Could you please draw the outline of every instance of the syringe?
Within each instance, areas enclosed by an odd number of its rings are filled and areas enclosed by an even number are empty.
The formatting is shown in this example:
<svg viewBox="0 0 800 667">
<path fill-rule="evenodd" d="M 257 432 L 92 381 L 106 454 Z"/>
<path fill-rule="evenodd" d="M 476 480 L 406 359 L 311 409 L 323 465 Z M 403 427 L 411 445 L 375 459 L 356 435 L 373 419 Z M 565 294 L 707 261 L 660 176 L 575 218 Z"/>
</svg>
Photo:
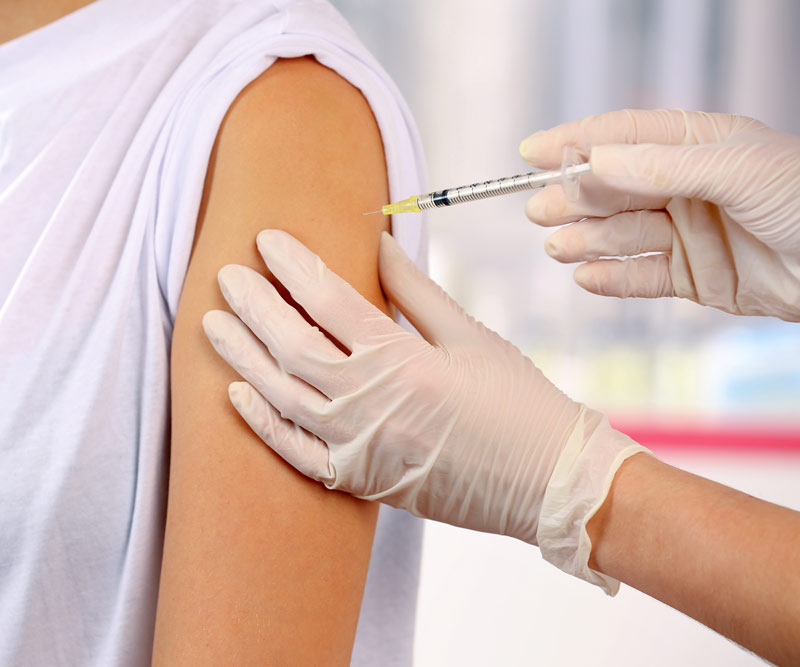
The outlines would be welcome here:
<svg viewBox="0 0 800 667">
<path fill-rule="evenodd" d="M 516 192 L 538 188 L 553 183 L 561 183 L 568 200 L 573 201 L 577 199 L 579 191 L 580 177 L 591 172 L 590 163 L 577 163 L 577 153 L 573 147 L 564 147 L 561 169 L 545 171 L 538 171 L 462 186 L 410 197 L 404 200 L 385 205 L 379 210 L 362 214 L 367 215 L 378 213 L 385 215 L 412 212 L 417 212 Z"/>
</svg>

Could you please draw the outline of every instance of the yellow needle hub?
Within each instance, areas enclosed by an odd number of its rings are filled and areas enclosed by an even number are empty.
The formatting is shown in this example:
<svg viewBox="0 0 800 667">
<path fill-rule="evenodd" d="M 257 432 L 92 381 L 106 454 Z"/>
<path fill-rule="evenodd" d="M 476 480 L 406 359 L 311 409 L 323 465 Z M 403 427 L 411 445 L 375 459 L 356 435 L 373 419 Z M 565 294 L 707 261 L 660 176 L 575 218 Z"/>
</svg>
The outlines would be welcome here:
<svg viewBox="0 0 800 667">
<path fill-rule="evenodd" d="M 401 213 L 420 212 L 421 210 L 417 205 L 418 196 L 413 196 L 404 200 L 384 205 L 381 210 L 383 215 L 389 215 Z"/>
</svg>

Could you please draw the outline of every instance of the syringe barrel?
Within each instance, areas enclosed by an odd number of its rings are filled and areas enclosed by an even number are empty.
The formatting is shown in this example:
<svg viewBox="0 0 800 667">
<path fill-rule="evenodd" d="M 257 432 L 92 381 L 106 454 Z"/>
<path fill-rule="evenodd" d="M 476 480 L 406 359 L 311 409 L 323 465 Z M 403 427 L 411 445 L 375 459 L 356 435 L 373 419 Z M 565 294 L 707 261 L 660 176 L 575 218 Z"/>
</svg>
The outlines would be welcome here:
<svg viewBox="0 0 800 667">
<path fill-rule="evenodd" d="M 542 187 L 548 184 L 561 182 L 566 178 L 576 178 L 582 174 L 590 172 L 590 167 L 587 163 L 557 170 L 532 172 L 440 191 L 418 196 L 417 205 L 421 210 L 450 206 L 455 204 L 487 198 Z"/>
</svg>

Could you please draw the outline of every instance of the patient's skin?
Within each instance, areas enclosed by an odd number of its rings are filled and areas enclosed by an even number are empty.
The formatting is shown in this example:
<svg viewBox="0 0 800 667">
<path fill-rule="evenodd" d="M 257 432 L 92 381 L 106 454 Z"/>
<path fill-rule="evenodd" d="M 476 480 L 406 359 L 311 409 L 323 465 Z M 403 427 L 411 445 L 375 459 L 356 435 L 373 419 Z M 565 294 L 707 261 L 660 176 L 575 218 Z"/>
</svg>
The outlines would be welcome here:
<svg viewBox="0 0 800 667">
<path fill-rule="evenodd" d="M 0 0 L 0 44 L 9 41 L 39 28 L 91 3 L 94 0 Z"/>
</svg>

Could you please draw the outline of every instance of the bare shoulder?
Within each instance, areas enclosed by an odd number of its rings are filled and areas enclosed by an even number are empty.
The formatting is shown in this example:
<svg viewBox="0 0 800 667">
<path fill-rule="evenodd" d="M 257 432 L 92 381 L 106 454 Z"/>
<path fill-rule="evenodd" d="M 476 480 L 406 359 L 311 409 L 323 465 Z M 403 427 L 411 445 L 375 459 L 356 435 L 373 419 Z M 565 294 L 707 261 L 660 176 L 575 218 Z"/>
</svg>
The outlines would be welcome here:
<svg viewBox="0 0 800 667">
<path fill-rule="evenodd" d="M 369 105 L 359 90 L 335 72 L 308 56 L 303 58 L 280 59 L 242 91 L 233 104 L 226 119 L 221 137 L 223 141 L 250 140 L 255 132 L 271 140 L 271 125 L 276 124 L 294 146 L 307 148 L 310 156 L 321 150 L 325 158 L 333 158 L 337 165 L 345 156 L 334 153 L 336 147 L 346 147 L 349 154 L 352 150 L 361 151 L 367 148 L 370 138 L 364 130 L 377 130 Z M 352 140 L 357 140 L 360 146 L 351 146 Z"/>
<path fill-rule="evenodd" d="M 346 259 L 353 253 L 361 254 L 371 267 L 376 269 L 377 245 L 384 222 L 360 215 L 389 201 L 385 161 L 380 133 L 370 107 L 360 91 L 336 73 L 309 57 L 279 60 L 237 96 L 220 130 L 207 182 L 204 210 L 199 222 L 203 228 L 220 208 L 238 210 L 239 223 L 249 227 L 240 231 L 254 236 L 261 228 L 284 227 L 325 258 L 329 265 L 359 288 L 360 276 L 350 274 L 353 264 Z M 365 295 L 381 299 L 381 293 L 369 292 Z M 227 231 L 236 221 L 226 220 Z"/>
<path fill-rule="evenodd" d="M 250 431 L 229 403 L 226 386 L 239 378 L 215 353 L 202 332 L 201 317 L 210 309 L 227 309 L 216 282 L 217 271 L 227 263 L 244 264 L 267 274 L 254 242 L 259 231 L 270 227 L 295 235 L 369 299 L 385 308 L 377 271 L 377 254 L 383 223 L 360 216 L 387 201 L 386 169 L 380 132 L 367 102 L 356 88 L 309 57 L 276 62 L 237 97 L 221 126 L 209 165 L 193 251 L 180 302 L 172 345 L 172 436 L 168 510 L 154 653 L 155 664 L 223 664 L 234 654 L 241 663 L 348 664 L 368 565 L 377 506 L 327 489 L 305 478 L 284 463 Z"/>
</svg>

